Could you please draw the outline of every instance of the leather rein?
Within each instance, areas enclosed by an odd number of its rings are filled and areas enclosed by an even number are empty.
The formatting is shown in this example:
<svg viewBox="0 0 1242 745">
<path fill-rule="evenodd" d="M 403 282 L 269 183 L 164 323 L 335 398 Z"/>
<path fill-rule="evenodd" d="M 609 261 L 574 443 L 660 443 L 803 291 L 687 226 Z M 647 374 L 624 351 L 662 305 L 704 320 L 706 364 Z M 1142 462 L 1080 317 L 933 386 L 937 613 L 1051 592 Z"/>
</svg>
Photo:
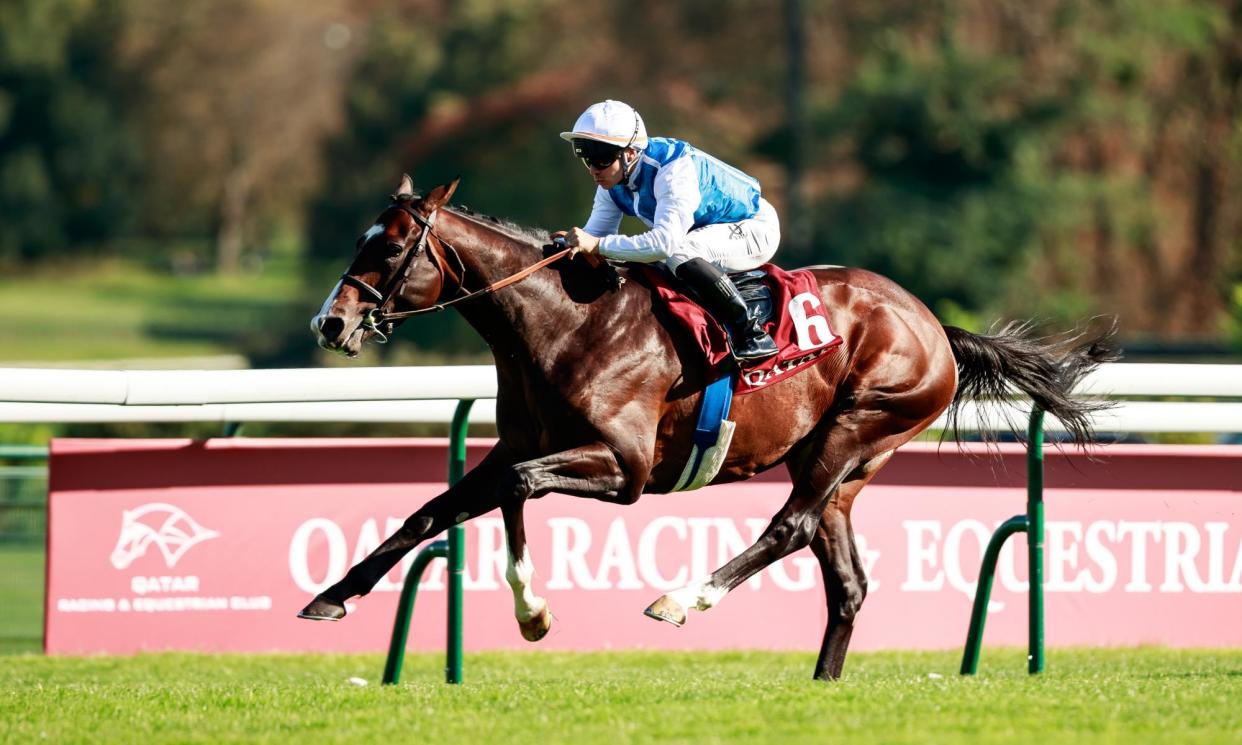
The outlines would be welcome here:
<svg viewBox="0 0 1242 745">
<path fill-rule="evenodd" d="M 534 264 L 478 290 L 421 309 L 393 312 L 386 309 L 408 281 L 416 259 L 426 248 L 433 233 L 445 254 L 451 256 L 459 269 L 457 293 L 464 292 L 465 266 L 457 250 L 441 236 L 433 232 L 438 207 L 425 218 L 404 201 L 398 201 L 391 205 L 406 212 L 422 229 L 414 247 L 406 252 L 401 268 L 388 284 L 387 292 L 382 292 L 366 282 L 346 272 L 340 276 L 340 282 L 358 289 L 378 304 L 363 319 L 362 326 L 374 332 L 378 343 L 386 343 L 394 322 L 416 316 L 441 311 L 452 305 L 495 292 L 525 279 L 535 272 L 570 254 L 574 249 L 566 247 Z M 443 279 L 449 272 L 433 250 L 427 250 L 429 260 L 434 264 L 441 264 L 438 268 Z"/>
</svg>

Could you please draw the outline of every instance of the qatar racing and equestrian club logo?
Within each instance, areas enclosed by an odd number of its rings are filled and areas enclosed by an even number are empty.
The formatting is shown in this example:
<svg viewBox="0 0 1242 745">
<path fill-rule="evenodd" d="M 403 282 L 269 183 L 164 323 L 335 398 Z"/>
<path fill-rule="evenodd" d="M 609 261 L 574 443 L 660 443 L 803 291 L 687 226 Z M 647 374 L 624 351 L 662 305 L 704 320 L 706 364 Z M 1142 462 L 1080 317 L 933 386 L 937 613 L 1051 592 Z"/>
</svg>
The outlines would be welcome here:
<svg viewBox="0 0 1242 745">
<path fill-rule="evenodd" d="M 168 568 L 172 568 L 189 549 L 200 542 L 220 536 L 218 532 L 203 527 L 179 507 L 165 503 L 149 503 L 132 510 L 123 511 L 120 535 L 109 560 L 117 570 L 125 569 L 145 554 L 150 546 L 157 546 Z"/>
</svg>

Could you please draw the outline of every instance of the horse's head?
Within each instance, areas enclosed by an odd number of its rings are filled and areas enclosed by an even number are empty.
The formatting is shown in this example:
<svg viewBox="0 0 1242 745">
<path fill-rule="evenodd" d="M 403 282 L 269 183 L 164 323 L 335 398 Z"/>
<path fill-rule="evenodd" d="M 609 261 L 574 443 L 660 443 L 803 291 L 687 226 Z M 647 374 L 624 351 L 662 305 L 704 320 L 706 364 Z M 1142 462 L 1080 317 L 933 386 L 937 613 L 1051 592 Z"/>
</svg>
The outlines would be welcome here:
<svg viewBox="0 0 1242 745">
<path fill-rule="evenodd" d="M 363 343 L 375 336 L 383 343 L 397 322 L 386 317 L 390 314 L 430 307 L 435 304 L 444 288 L 446 269 L 443 247 L 431 238 L 437 211 L 447 203 L 458 183 L 457 179 L 436 188 L 421 199 L 415 196 L 411 178 L 405 174 L 389 205 L 357 240 L 353 261 L 325 301 L 319 312 L 310 323 L 321 347 L 353 357 L 357 355 Z"/>
</svg>

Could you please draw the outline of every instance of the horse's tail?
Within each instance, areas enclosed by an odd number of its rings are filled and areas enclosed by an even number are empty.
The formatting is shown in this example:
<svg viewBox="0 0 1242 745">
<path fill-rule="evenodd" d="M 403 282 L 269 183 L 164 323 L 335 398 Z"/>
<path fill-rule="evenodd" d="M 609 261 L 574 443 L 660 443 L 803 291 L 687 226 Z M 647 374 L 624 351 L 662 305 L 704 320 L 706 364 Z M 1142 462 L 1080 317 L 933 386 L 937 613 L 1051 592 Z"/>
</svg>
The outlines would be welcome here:
<svg viewBox="0 0 1242 745">
<path fill-rule="evenodd" d="M 1034 337 L 1029 334 L 1031 323 L 1010 323 L 992 335 L 977 335 L 952 326 L 944 326 L 958 369 L 958 388 L 948 411 L 948 420 L 956 435 L 958 429 L 957 418 L 961 404 L 967 400 L 1004 398 L 1011 385 L 1030 397 L 1036 405 L 1062 422 L 1076 444 L 1083 445 L 1093 438 L 1092 414 L 1110 406 L 1109 402 L 1073 398 L 1072 390 L 1081 378 L 1104 362 L 1114 361 L 1121 356 L 1113 341 L 1116 331 L 1115 322 L 1102 332 L 1081 332 L 1062 340 Z"/>
</svg>

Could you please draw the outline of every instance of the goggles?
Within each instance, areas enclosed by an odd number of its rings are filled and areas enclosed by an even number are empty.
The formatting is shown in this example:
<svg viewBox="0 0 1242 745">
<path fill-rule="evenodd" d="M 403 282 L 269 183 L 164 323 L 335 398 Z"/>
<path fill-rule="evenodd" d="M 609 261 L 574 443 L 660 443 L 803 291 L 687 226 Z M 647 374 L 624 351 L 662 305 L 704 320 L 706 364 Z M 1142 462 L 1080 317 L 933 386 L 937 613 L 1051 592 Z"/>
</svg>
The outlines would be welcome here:
<svg viewBox="0 0 1242 745">
<path fill-rule="evenodd" d="M 587 167 L 597 170 L 601 170 L 609 167 L 618 159 L 622 151 L 621 147 L 593 140 L 583 139 L 573 139 L 572 143 L 575 155 L 581 159 Z"/>
</svg>

